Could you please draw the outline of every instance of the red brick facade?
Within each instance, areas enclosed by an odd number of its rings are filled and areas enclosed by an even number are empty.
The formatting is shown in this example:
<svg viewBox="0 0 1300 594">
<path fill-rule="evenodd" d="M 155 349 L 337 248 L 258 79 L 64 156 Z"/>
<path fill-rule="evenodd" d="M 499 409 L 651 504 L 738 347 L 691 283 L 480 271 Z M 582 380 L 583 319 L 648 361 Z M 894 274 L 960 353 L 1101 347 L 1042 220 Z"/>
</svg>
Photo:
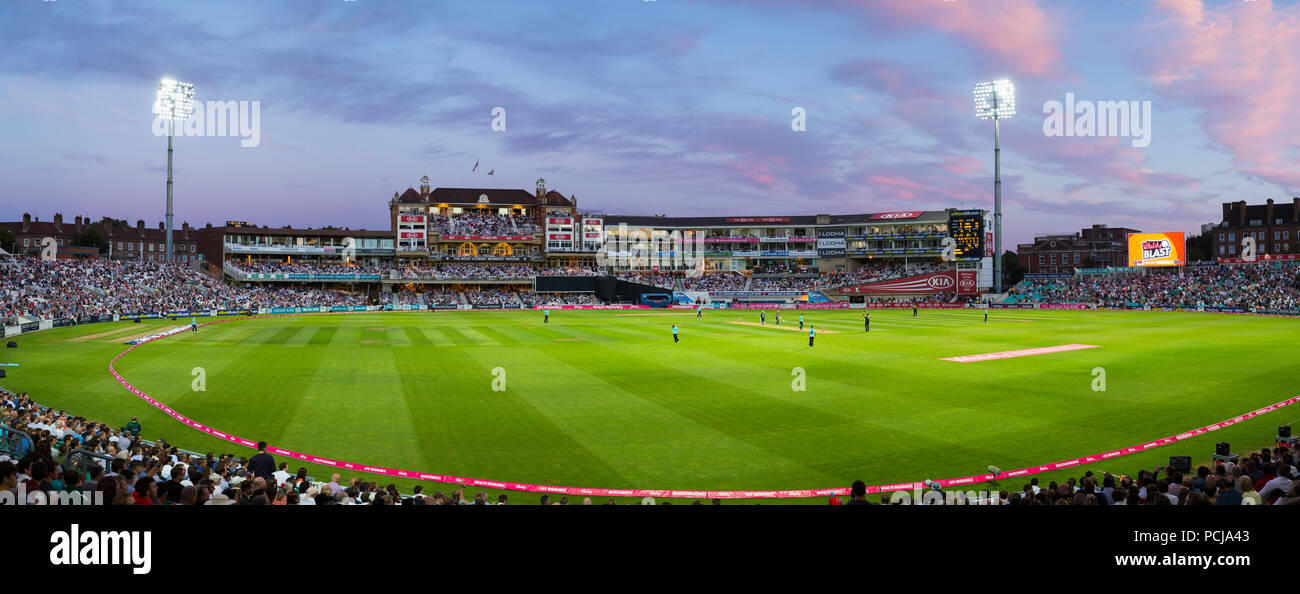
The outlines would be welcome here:
<svg viewBox="0 0 1300 594">
<path fill-rule="evenodd" d="M 59 247 L 59 257 L 84 257 L 96 255 L 96 250 L 75 246 L 77 237 L 88 227 L 95 227 L 109 242 L 109 254 L 116 259 L 131 259 L 147 261 L 162 261 L 165 250 L 165 226 L 160 222 L 157 229 L 146 228 L 143 220 L 137 221 L 136 227 L 110 225 L 108 221 L 92 221 L 87 217 L 77 216 L 70 222 L 64 220 L 62 214 L 55 214 L 53 221 L 41 221 L 25 212 L 22 222 L 0 222 L 0 227 L 14 233 L 15 246 L 0 246 L 16 254 L 39 255 L 42 250 L 42 243 L 45 237 L 52 237 Z M 190 228 L 188 222 L 173 230 L 173 242 L 178 262 L 190 262 L 198 259 L 196 230 Z"/>
<path fill-rule="evenodd" d="M 1135 229 L 1123 228 L 1111 228 L 1105 225 L 1094 225 L 1078 233 L 1069 235 L 1047 235 L 1035 237 L 1034 243 L 1017 245 L 1017 262 L 1030 273 L 1072 273 L 1075 268 L 1100 267 L 1126 267 L 1127 234 L 1141 232 Z"/>
</svg>

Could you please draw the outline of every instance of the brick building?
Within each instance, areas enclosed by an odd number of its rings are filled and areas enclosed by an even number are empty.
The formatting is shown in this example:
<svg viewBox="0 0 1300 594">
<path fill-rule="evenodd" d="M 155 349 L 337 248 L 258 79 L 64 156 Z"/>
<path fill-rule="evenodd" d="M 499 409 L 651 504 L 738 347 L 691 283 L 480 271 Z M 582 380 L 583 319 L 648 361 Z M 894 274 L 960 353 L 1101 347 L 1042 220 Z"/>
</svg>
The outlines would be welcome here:
<svg viewBox="0 0 1300 594">
<path fill-rule="evenodd" d="M 1255 239 L 1256 255 L 1273 254 L 1283 254 L 1300 252 L 1300 197 L 1295 197 L 1289 202 L 1276 203 L 1272 198 L 1264 204 L 1248 205 L 1245 200 L 1222 204 L 1223 219 L 1212 232 L 1212 256 L 1216 258 L 1240 257 L 1244 238 Z"/>
<path fill-rule="evenodd" d="M 0 246 L 16 255 L 39 256 L 42 251 L 42 243 L 45 237 L 53 238 L 58 247 L 58 256 L 63 258 L 96 256 L 99 252 L 95 247 L 77 246 L 77 239 L 87 227 L 96 227 L 109 243 L 109 255 L 116 259 L 131 259 L 147 261 L 162 261 L 165 248 L 165 225 L 160 222 L 157 229 L 146 228 L 143 220 L 138 220 L 135 227 L 115 225 L 108 219 L 93 222 L 89 217 L 77 216 L 70 222 L 65 221 L 62 214 L 55 214 L 52 221 L 40 221 L 39 217 L 34 219 L 29 213 L 24 213 L 21 222 L 0 222 L 0 228 L 9 230 L 15 237 L 14 246 Z M 179 263 L 198 260 L 196 231 L 187 222 L 173 231 L 173 241 Z"/>
<path fill-rule="evenodd" d="M 1033 243 L 1017 245 L 1017 262 L 1030 273 L 1071 273 L 1074 268 L 1097 267 L 1126 267 L 1127 236 L 1131 233 L 1140 233 L 1137 229 L 1121 228 L 1111 228 L 1103 224 L 1095 224 L 1090 228 L 1082 229 L 1080 233 L 1036 236 Z"/>
</svg>

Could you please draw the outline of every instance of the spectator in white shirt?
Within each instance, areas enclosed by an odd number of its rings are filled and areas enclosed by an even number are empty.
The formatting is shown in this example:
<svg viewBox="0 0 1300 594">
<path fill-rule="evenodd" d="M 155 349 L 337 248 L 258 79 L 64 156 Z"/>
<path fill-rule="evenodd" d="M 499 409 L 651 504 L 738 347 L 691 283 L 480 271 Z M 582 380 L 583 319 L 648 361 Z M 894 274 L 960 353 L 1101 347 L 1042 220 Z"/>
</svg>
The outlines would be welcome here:
<svg viewBox="0 0 1300 594">
<path fill-rule="evenodd" d="M 282 485 L 289 481 L 294 476 L 286 471 L 287 463 L 281 462 L 277 471 L 273 473 L 273 477 L 276 481 L 277 485 Z"/>
<path fill-rule="evenodd" d="M 1284 497 L 1290 493 L 1293 481 L 1289 478 L 1291 469 L 1288 465 L 1282 464 L 1278 466 L 1277 477 L 1270 480 L 1258 491 L 1265 500 L 1269 499 L 1272 495 L 1271 491 L 1276 488 L 1282 489 L 1280 494 Z"/>
</svg>

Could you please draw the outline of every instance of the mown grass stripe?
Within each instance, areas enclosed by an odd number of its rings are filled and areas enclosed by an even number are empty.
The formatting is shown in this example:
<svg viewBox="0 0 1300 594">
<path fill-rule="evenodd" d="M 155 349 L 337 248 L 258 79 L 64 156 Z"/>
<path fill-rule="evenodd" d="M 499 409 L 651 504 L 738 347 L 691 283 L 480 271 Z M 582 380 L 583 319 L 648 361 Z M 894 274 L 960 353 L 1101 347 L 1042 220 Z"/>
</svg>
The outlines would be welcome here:
<svg viewBox="0 0 1300 594">
<path fill-rule="evenodd" d="M 458 329 L 450 327 L 442 327 L 437 329 L 450 341 L 454 344 L 462 346 L 476 344 L 476 341 L 468 337 Z"/>
<path fill-rule="evenodd" d="M 502 331 L 492 327 L 484 325 L 476 325 L 471 328 L 476 332 L 495 341 L 499 345 L 519 345 L 524 342 L 513 337 Z"/>
<path fill-rule="evenodd" d="M 315 326 L 301 327 L 294 336 L 285 341 L 285 345 L 291 347 L 300 347 L 305 346 L 320 328 Z"/>
<path fill-rule="evenodd" d="M 315 333 L 308 339 L 307 344 L 312 345 L 324 346 L 332 343 L 334 337 L 340 329 L 336 326 L 325 326 Z"/>
<path fill-rule="evenodd" d="M 403 327 L 402 330 L 410 344 L 416 346 L 429 346 L 434 343 L 424 333 L 420 328 L 410 327 Z"/>
</svg>

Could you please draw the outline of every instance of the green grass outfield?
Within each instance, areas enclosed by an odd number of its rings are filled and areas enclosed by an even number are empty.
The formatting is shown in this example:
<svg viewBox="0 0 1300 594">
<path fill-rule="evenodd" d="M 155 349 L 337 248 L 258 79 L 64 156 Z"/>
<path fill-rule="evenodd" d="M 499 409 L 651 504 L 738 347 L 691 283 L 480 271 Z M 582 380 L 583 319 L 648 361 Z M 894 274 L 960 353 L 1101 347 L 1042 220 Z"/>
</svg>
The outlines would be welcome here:
<svg viewBox="0 0 1300 594">
<path fill-rule="evenodd" d="M 804 333 L 768 327 L 735 324 L 758 321 L 758 313 L 714 309 L 698 321 L 692 312 L 555 310 L 544 326 L 540 312 L 418 312 L 279 317 L 222 323 L 145 345 L 119 361 L 116 368 L 127 380 L 190 418 L 233 434 L 308 454 L 366 464 L 485 479 L 582 487 L 714 490 L 773 490 L 845 486 L 857 478 L 876 484 L 979 474 L 991 463 L 1007 470 L 1097 453 L 1195 429 L 1290 397 L 1300 392 L 1300 358 L 1296 357 L 1300 320 L 1251 316 L 1154 312 L 992 311 L 987 325 L 978 310 L 872 311 L 872 332 L 863 333 L 861 311 L 804 311 L 820 332 L 811 350 Z M 141 323 L 94 324 L 19 336 L 20 348 L 3 352 L 8 361 L 20 363 L 0 385 L 29 393 L 41 403 L 119 426 L 138 415 L 146 436 L 198 451 L 253 453 L 184 426 L 125 391 L 107 371 L 108 361 L 126 348 L 125 339 L 183 323 L 165 320 Z M 1233 441 L 1235 450 L 1270 445 L 1277 425 L 1300 420 L 1300 404 L 1210 434 L 1144 453 L 1039 476 L 1045 481 L 1083 474 L 1083 470 L 1129 472 L 1165 463 L 1172 454 L 1207 461 L 1217 440 Z M 1094 344 L 1102 348 L 975 363 L 951 363 L 938 358 L 1071 343 Z M 191 391 L 195 367 L 206 369 L 206 392 Z M 805 370 L 806 391 L 792 390 L 793 369 Z M 1096 367 L 1105 369 L 1107 391 L 1092 390 Z M 333 468 L 307 465 L 312 475 L 327 480 Z M 495 368 L 504 371 L 505 391 L 493 391 Z M 798 311 L 784 311 L 782 326 L 797 325 Z M 512 493 L 515 502 L 536 502 L 538 494 Z M 683 343 L 673 344 L 669 327 L 677 322 Z M 1002 484 L 1015 490 L 1024 479 Z"/>
</svg>

